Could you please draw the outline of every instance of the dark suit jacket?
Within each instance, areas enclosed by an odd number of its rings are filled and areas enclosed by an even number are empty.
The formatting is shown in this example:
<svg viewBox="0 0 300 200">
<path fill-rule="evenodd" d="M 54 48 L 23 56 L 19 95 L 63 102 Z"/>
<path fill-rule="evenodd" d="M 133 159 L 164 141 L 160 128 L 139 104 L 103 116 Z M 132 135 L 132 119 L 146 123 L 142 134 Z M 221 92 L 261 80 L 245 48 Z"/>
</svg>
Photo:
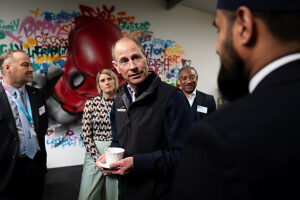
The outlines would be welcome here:
<svg viewBox="0 0 300 200">
<path fill-rule="evenodd" d="M 213 96 L 211 95 L 206 94 L 197 90 L 196 92 L 196 96 L 191 108 L 192 110 L 192 118 L 193 122 L 195 122 L 203 118 L 209 114 L 210 113 L 216 110 L 216 104 Z M 204 112 L 205 108 L 207 108 L 207 113 Z M 198 112 L 197 110 L 198 108 Z"/>
<path fill-rule="evenodd" d="M 4 90 L 1 83 L 0 86 L 0 196 L 7 188 L 8 182 L 10 181 L 18 155 L 19 147 L 19 142 L 17 130 L 15 121 L 8 99 Z M 35 129 L 41 150 L 42 154 L 42 158 L 39 162 L 46 172 L 46 159 L 45 140 L 45 136 L 48 126 L 48 119 L 46 106 L 45 99 L 43 93 L 39 90 L 33 87 L 26 85 L 26 89 L 29 97 L 31 106 Z M 45 106 L 45 110 L 46 112 L 40 115 L 39 110 L 42 106 Z"/>
<path fill-rule="evenodd" d="M 190 132 L 185 147 L 182 152 L 170 199 L 199 199 L 203 200 L 238 199 L 300 199 L 300 115 L 300 59 L 281 67 L 270 73 L 259 84 L 253 93 L 222 108 L 195 125 Z"/>
</svg>

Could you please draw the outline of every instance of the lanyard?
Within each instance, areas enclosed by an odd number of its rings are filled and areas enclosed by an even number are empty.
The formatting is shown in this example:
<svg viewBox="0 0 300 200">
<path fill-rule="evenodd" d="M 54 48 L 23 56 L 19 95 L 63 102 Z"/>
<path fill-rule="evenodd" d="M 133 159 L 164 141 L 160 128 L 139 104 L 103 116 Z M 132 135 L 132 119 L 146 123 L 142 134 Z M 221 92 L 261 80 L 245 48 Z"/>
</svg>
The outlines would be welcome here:
<svg viewBox="0 0 300 200">
<path fill-rule="evenodd" d="M 102 101 L 104 104 L 107 111 L 107 113 L 110 121 L 110 114 L 108 109 L 104 98 L 102 96 Z"/>
<path fill-rule="evenodd" d="M 25 93 L 26 99 L 28 113 L 26 110 L 16 99 L 14 96 L 12 96 L 2 83 L 2 86 L 6 93 L 17 106 L 20 110 L 24 113 L 28 120 L 30 125 L 34 125 L 33 124 L 32 114 L 31 107 L 28 95 L 29 94 Z M 20 98 L 22 98 L 21 96 Z"/>
</svg>

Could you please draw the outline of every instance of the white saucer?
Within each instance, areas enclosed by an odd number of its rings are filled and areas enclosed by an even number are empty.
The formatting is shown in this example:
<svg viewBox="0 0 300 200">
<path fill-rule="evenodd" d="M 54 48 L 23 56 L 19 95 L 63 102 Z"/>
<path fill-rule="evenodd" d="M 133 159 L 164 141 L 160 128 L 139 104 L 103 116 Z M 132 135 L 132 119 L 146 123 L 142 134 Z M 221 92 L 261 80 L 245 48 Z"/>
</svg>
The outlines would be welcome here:
<svg viewBox="0 0 300 200">
<path fill-rule="evenodd" d="M 104 168 L 106 169 L 110 169 L 109 164 L 107 163 L 101 163 L 100 161 L 99 165 Z"/>
</svg>

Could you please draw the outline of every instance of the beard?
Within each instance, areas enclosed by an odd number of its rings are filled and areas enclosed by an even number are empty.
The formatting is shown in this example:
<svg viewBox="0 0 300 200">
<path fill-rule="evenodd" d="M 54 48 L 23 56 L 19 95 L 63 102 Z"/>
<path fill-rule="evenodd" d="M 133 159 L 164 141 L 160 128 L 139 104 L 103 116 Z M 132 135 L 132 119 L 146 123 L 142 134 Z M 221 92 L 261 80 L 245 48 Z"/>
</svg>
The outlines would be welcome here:
<svg viewBox="0 0 300 200">
<path fill-rule="evenodd" d="M 196 86 L 196 84 L 194 83 L 189 83 L 191 84 L 186 84 L 183 89 L 184 91 L 185 92 L 189 94 L 190 94 L 195 90 Z M 188 88 L 189 85 L 190 88 Z"/>
<path fill-rule="evenodd" d="M 222 49 L 224 54 L 226 52 L 225 56 L 220 55 L 221 61 L 221 65 L 218 76 L 218 84 L 219 90 L 223 98 L 228 101 L 233 101 L 250 93 L 248 91 L 248 86 L 249 82 L 248 79 L 249 75 L 246 71 L 244 62 L 237 53 L 233 47 L 232 42 L 232 36 L 227 41 L 223 43 Z"/>
</svg>

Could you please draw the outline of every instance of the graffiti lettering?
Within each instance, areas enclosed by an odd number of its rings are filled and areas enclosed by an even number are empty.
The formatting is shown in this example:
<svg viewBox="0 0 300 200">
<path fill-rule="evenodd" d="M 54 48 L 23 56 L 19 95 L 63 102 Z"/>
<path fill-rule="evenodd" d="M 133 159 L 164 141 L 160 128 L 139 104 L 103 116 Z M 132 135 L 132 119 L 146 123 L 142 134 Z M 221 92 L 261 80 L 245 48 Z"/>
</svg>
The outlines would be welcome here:
<svg viewBox="0 0 300 200">
<path fill-rule="evenodd" d="M 83 139 L 79 136 L 77 136 L 73 135 L 73 136 L 62 137 L 62 136 L 58 138 L 47 139 L 46 145 L 50 145 L 51 148 L 55 148 L 60 147 L 64 149 L 66 147 L 71 147 L 71 146 L 75 147 L 77 146 L 84 147 L 82 140 Z"/>
<path fill-rule="evenodd" d="M 68 46 L 68 39 L 61 38 L 53 36 L 51 37 L 49 37 L 49 33 L 46 33 L 42 32 L 41 35 L 35 37 L 36 43 L 37 46 L 42 47 L 55 46 L 53 47 L 64 46 Z"/>
<path fill-rule="evenodd" d="M 152 45 L 159 45 L 165 47 L 163 48 L 173 47 L 175 42 L 175 41 L 168 40 L 164 40 L 157 38 L 153 38 L 152 43 Z"/>
<path fill-rule="evenodd" d="M 115 9 L 114 5 L 113 7 L 112 5 L 110 9 L 108 9 L 106 5 L 104 5 L 102 6 L 103 10 L 101 11 L 97 6 L 96 10 L 88 6 L 83 5 L 79 5 L 80 10 L 82 15 L 85 16 L 91 16 L 96 17 L 102 19 L 107 19 L 112 21 L 111 19 L 112 13 Z"/>
<path fill-rule="evenodd" d="M 6 37 L 4 33 L 1 31 L 0 32 L 0 39 L 4 39 Z"/>
<path fill-rule="evenodd" d="M 175 43 L 174 48 L 165 48 L 165 53 L 169 55 L 185 55 L 185 53 L 181 46 L 177 44 L 176 45 Z"/>
<path fill-rule="evenodd" d="M 36 57 L 50 56 L 53 57 L 55 55 L 66 55 L 67 53 L 67 47 L 58 45 L 60 46 L 55 47 L 55 46 L 42 47 L 36 46 L 33 49 L 29 48 L 28 47 L 28 51 L 27 55 L 31 58 L 34 59 Z"/>
<path fill-rule="evenodd" d="M 179 58 L 181 57 L 176 55 L 172 55 L 170 56 L 165 54 L 164 56 L 169 60 L 171 66 L 174 66 L 179 67 L 180 62 L 178 61 L 178 57 Z"/>
<path fill-rule="evenodd" d="M 126 12 L 122 11 L 117 13 L 117 17 L 116 21 L 112 21 L 115 23 L 119 24 L 119 22 L 124 22 L 126 21 L 132 23 L 135 19 L 135 17 L 133 16 L 126 16 Z"/>
<path fill-rule="evenodd" d="M 64 11 L 62 11 L 59 13 L 47 12 L 42 13 L 43 16 L 44 14 L 45 19 L 49 20 L 47 21 L 52 21 L 56 23 L 66 23 L 72 21 L 75 17 L 80 15 L 80 12 L 73 11 L 72 13 L 68 13 Z"/>
<path fill-rule="evenodd" d="M 1 30 L 11 33 L 17 31 L 19 26 L 20 20 L 18 19 L 16 20 L 9 21 L 11 22 L 9 24 L 5 24 L 3 20 L 0 20 L 0 30 Z"/>
<path fill-rule="evenodd" d="M 17 44 L 10 43 L 9 46 L 5 44 L 1 44 L 0 47 L 0 54 L 4 54 L 2 53 L 12 50 L 23 50 L 23 47 L 21 43 L 21 45 Z"/>
<path fill-rule="evenodd" d="M 52 63 L 48 61 L 49 62 L 44 62 L 38 63 L 39 61 L 43 59 L 42 57 L 42 59 L 38 59 L 38 62 L 33 61 L 32 64 L 33 69 L 34 71 L 38 71 L 39 70 L 41 74 L 47 75 L 48 71 L 49 68 L 53 65 L 58 67 L 63 68 L 65 63 L 65 59 L 60 59 L 56 61 L 52 61 L 54 62 Z M 52 132 L 48 130 L 49 135 Z M 52 60 L 54 59 L 50 59 L 48 60 Z M 47 58 L 49 58 L 48 56 Z"/>
<path fill-rule="evenodd" d="M 144 50 L 147 50 L 149 54 L 149 58 L 151 58 L 153 54 L 154 55 L 158 55 L 163 54 L 165 53 L 165 49 L 161 47 L 157 48 L 154 48 L 154 45 L 150 44 L 151 45 L 144 44 L 143 46 Z"/>
<path fill-rule="evenodd" d="M 130 23 L 126 21 L 122 22 L 119 22 L 118 26 L 121 31 L 137 32 L 141 31 L 140 32 L 152 33 L 154 32 L 150 31 L 149 30 L 150 23 L 148 21 L 140 23 L 134 23 L 132 22 Z"/>
<path fill-rule="evenodd" d="M 149 59 L 149 61 L 148 66 L 153 69 L 156 73 L 160 70 L 162 69 L 168 71 L 170 67 L 170 63 L 168 58 L 161 56 L 161 58 L 159 58 Z"/>
<path fill-rule="evenodd" d="M 103 10 L 101 11 L 97 6 L 96 10 L 91 7 L 84 5 L 79 5 L 80 10 L 82 15 L 85 16 L 92 16 L 101 19 L 106 19 L 116 24 L 119 24 L 119 22 L 123 22 L 125 21 L 130 22 L 132 23 L 135 19 L 135 17 L 133 16 L 126 16 L 126 12 L 122 11 L 117 13 L 117 16 L 113 15 L 112 13 L 114 12 L 115 8 L 115 6 L 112 6 L 108 9 L 106 5 L 104 5 L 102 6 Z"/>
<path fill-rule="evenodd" d="M 21 24 L 19 31 L 19 35 L 23 30 L 27 38 L 37 34 L 40 32 L 51 33 L 57 37 L 61 37 L 67 35 L 67 33 L 63 32 L 62 29 L 61 24 L 57 23 L 56 24 L 52 24 L 52 22 L 44 18 L 44 20 L 43 21 L 39 20 L 35 21 L 36 20 L 32 17 L 30 16 L 26 18 L 25 18 Z"/>
<path fill-rule="evenodd" d="M 133 32 L 129 33 L 127 32 L 123 32 L 121 33 L 125 36 L 136 38 L 139 39 L 141 43 L 148 41 L 150 41 L 152 37 L 152 34 L 143 32 Z"/>
</svg>

